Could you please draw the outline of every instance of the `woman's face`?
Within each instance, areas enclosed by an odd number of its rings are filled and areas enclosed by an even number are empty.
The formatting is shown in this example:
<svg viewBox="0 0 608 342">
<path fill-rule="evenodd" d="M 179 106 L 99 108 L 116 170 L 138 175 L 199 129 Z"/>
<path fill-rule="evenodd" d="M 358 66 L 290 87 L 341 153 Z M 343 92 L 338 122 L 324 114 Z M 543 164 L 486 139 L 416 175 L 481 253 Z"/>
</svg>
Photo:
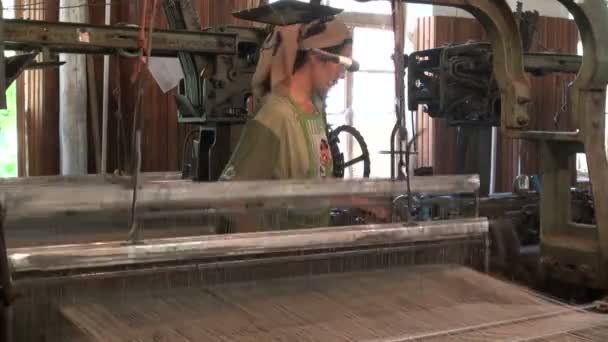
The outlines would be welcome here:
<svg viewBox="0 0 608 342">
<path fill-rule="evenodd" d="M 345 72 L 345 67 L 340 64 L 325 60 L 316 56 L 312 56 L 312 70 L 311 68 L 313 85 L 315 91 L 321 95 L 326 95 L 329 91 L 340 79 L 344 78 Z M 346 44 L 338 54 L 347 57 L 352 57 L 352 44 Z"/>
</svg>

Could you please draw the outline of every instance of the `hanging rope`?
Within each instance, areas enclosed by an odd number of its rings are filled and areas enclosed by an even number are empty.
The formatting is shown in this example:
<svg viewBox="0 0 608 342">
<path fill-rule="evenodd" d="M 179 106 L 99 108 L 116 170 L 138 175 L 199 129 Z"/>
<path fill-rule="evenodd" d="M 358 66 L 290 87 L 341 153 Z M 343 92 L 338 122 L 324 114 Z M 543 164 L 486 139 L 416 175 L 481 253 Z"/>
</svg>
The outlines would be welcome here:
<svg viewBox="0 0 608 342">
<path fill-rule="evenodd" d="M 158 0 L 154 0 L 152 7 L 152 12 L 150 18 L 147 38 L 145 34 L 147 6 L 148 0 L 144 0 L 141 27 L 138 43 L 141 53 L 141 57 L 138 62 L 135 72 L 132 77 L 131 80 L 136 82 L 136 87 L 137 91 L 133 117 L 132 140 L 132 180 L 133 191 L 129 235 L 128 240 L 132 243 L 137 243 L 139 240 L 139 231 L 137 221 L 137 213 L 136 209 L 137 195 L 137 190 L 139 186 L 142 160 L 142 152 L 141 143 L 143 135 L 143 116 L 141 112 L 141 105 L 144 93 L 142 67 L 149 62 L 152 48 L 152 41 L 151 37 L 153 32 L 155 18 L 158 5 Z"/>
</svg>

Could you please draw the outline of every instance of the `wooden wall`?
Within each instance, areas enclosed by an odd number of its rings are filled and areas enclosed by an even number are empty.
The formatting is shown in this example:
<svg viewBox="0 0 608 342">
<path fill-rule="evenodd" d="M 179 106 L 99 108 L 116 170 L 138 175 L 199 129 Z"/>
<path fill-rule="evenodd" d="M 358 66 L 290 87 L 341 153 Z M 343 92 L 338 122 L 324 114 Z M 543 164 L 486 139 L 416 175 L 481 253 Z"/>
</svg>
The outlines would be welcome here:
<svg viewBox="0 0 608 342">
<path fill-rule="evenodd" d="M 28 71 L 19 78 L 17 87 L 18 109 L 20 176 L 50 175 L 59 173 L 59 124 L 58 74 L 56 70 Z M 173 98 L 175 90 L 166 94 L 162 92 L 148 72 L 144 71 L 144 93 L 142 113 L 145 117 L 143 140 L 142 163 L 142 171 L 171 171 L 180 169 L 182 144 L 186 133 L 191 128 L 178 124 L 175 104 Z M 134 109 L 136 90 L 130 79 L 137 61 L 112 55 L 110 59 L 110 95 L 108 135 L 108 172 L 118 168 L 123 169 L 128 160 L 132 113 Z M 196 7 L 203 26 L 227 24 L 249 25 L 249 23 L 237 20 L 230 15 L 234 11 L 257 6 L 260 0 L 196 0 Z M 39 0 L 17 0 L 21 1 L 16 7 L 20 9 L 16 17 L 53 21 L 57 21 L 59 14 L 59 0 L 45 0 L 42 7 Z M 115 1 L 112 10 L 112 24 L 121 23 L 139 24 L 142 13 L 143 0 Z M 89 0 L 88 5 L 91 24 L 104 24 L 103 1 Z M 100 117 L 102 110 L 102 96 L 103 56 L 95 56 L 94 60 Z M 89 134 L 89 172 L 95 172 L 95 165 L 92 134 Z M 166 21 L 163 11 L 159 7 L 154 25 L 159 28 L 166 28 Z M 126 139 L 121 139 L 119 132 L 122 128 L 126 131 Z M 118 93 L 122 99 L 119 112 L 116 97 Z M 123 125 L 119 126 L 118 114 L 121 114 Z M 151 0 L 147 10 L 151 12 Z M 89 127 L 91 122 L 89 115 Z"/>
<path fill-rule="evenodd" d="M 418 141 L 419 159 L 419 166 L 433 166 L 437 174 L 455 173 L 457 169 L 456 151 L 457 129 L 446 125 L 443 120 L 433 119 L 419 112 L 417 116 L 417 130 L 422 133 Z M 464 43 L 470 40 L 483 40 L 485 35 L 481 26 L 473 19 L 449 17 L 423 17 L 418 19 L 416 35 L 416 49 L 425 49 L 438 47 L 451 43 Z M 522 173 L 533 174 L 538 173 L 539 161 L 538 149 L 534 143 L 503 139 L 499 132 L 497 143 L 496 180 L 496 191 L 510 191 L 514 177 L 518 174 L 520 161 Z M 569 83 L 574 78 L 563 74 L 543 77 L 531 77 L 534 105 L 530 129 L 555 130 L 553 118 L 562 105 L 563 86 Z M 539 30 L 530 51 L 551 51 L 557 53 L 576 54 L 578 39 L 578 33 L 574 22 L 566 19 L 541 17 Z M 561 117 L 558 128 L 565 129 L 568 125 L 568 114 L 564 113 Z"/>
</svg>

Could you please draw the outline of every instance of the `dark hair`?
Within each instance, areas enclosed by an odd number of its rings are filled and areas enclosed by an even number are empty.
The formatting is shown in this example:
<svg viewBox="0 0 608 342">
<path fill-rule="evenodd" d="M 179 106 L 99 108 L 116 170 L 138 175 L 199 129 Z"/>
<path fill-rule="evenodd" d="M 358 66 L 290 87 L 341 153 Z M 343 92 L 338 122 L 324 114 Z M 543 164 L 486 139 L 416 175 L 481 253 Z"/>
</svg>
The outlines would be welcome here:
<svg viewBox="0 0 608 342">
<path fill-rule="evenodd" d="M 304 65 L 306 61 L 308 56 L 308 52 L 306 51 L 299 50 L 296 55 L 293 71 L 294 73 L 298 70 Z M 341 43 L 337 45 L 326 48 L 320 49 L 327 52 L 335 54 L 339 54 L 346 45 L 352 44 L 353 41 L 352 38 L 347 38 Z"/>
</svg>

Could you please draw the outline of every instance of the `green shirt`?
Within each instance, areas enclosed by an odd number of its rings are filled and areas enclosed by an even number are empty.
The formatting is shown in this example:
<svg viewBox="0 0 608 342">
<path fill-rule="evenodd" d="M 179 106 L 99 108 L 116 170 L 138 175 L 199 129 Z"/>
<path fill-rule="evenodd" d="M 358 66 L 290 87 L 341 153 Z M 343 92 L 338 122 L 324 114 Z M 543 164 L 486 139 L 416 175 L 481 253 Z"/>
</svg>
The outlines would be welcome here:
<svg viewBox="0 0 608 342">
<path fill-rule="evenodd" d="M 292 179 L 317 179 L 331 176 L 333 172 L 333 164 L 326 134 L 327 130 L 324 114 L 320 111 L 313 113 L 306 113 L 289 96 L 279 92 L 272 92 L 266 99 L 256 117 L 247 123 L 237 147 L 222 174 L 219 180 L 269 180 Z M 261 229 L 282 229 L 327 226 L 329 222 L 329 213 L 327 209 L 303 210 L 286 208 L 274 213 L 263 215 L 258 222 Z"/>
</svg>

